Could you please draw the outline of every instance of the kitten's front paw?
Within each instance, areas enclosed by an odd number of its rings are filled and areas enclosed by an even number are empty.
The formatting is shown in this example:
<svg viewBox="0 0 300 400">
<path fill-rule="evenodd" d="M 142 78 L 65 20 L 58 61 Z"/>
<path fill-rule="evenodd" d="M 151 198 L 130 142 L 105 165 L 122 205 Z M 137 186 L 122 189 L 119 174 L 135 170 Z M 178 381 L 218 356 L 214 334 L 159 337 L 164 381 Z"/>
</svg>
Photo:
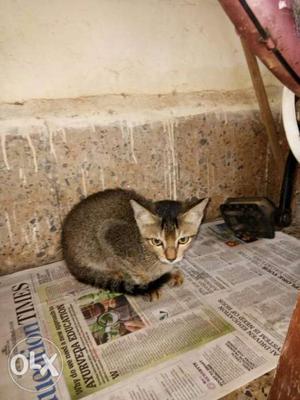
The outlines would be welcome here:
<svg viewBox="0 0 300 400">
<path fill-rule="evenodd" d="M 184 281 L 184 276 L 182 272 L 178 270 L 175 271 L 171 273 L 171 278 L 168 284 L 170 287 L 174 287 L 182 285 Z"/>
</svg>

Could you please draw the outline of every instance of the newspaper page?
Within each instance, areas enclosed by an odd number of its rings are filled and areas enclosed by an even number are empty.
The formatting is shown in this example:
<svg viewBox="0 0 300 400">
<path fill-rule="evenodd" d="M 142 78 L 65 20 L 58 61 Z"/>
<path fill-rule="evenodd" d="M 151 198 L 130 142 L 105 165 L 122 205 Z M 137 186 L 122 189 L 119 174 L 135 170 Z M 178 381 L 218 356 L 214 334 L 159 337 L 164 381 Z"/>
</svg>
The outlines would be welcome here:
<svg viewBox="0 0 300 400">
<path fill-rule="evenodd" d="M 249 242 L 250 238 L 236 239 L 222 222 L 202 225 L 199 236 L 180 266 L 185 275 L 185 284 L 176 288 L 164 287 L 161 299 L 150 303 L 147 298 L 127 296 L 98 289 L 80 283 L 71 276 L 63 261 L 2 277 L 0 288 L 0 314 L 2 323 L 0 329 L 1 356 L 0 397 L 8 399 L 78 399 L 82 398 L 112 400 L 172 400 L 217 399 L 258 377 L 276 366 L 300 285 L 300 241 L 278 231 L 274 240 L 265 239 Z"/>
</svg>

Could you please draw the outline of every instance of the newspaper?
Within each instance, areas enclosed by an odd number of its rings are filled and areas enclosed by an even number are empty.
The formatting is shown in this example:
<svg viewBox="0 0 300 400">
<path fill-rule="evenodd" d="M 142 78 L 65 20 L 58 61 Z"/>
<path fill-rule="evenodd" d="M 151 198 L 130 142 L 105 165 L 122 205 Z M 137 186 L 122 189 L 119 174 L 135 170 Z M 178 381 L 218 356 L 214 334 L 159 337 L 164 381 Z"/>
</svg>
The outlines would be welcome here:
<svg viewBox="0 0 300 400">
<path fill-rule="evenodd" d="M 70 274 L 64 263 L 60 262 L 2 277 L 0 287 L 0 342 L 2 352 L 0 356 L 0 399 L 78 399 L 82 398 L 108 400 L 174 400 L 217 399 L 271 370 L 276 366 L 300 285 L 300 241 L 279 231 L 273 240 L 264 239 L 251 242 L 250 238 L 236 239 L 223 223 L 204 224 L 196 241 L 180 265 L 185 275 L 185 283 L 177 288 L 164 287 L 160 300 L 152 302 L 145 298 L 128 296 L 97 289 L 78 282 Z"/>
</svg>

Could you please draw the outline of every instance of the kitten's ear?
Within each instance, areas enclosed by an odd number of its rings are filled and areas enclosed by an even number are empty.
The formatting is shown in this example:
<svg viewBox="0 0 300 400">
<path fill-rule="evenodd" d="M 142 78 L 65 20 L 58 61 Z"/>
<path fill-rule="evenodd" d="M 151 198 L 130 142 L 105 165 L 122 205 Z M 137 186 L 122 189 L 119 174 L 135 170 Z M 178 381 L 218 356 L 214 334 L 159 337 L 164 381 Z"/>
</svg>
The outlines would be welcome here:
<svg viewBox="0 0 300 400">
<path fill-rule="evenodd" d="M 182 215 L 181 215 L 179 219 L 182 224 L 186 224 L 188 225 L 188 229 L 191 231 L 191 235 L 195 235 L 197 232 L 202 221 L 204 214 L 205 209 L 210 199 L 209 198 L 205 198 L 196 205 L 191 208 Z"/>
<path fill-rule="evenodd" d="M 135 219 L 142 235 L 146 234 L 147 228 L 152 225 L 157 224 L 160 222 L 159 217 L 158 217 L 151 213 L 151 212 L 134 200 L 130 200 L 130 203 L 132 208 L 134 212 Z"/>
</svg>

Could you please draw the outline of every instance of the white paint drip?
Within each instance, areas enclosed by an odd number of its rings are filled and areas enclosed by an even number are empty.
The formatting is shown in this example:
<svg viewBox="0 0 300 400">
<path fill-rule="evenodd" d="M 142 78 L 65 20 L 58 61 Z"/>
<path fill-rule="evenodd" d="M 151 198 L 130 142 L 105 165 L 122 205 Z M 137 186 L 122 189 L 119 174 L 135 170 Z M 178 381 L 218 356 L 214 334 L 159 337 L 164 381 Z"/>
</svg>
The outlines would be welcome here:
<svg viewBox="0 0 300 400">
<path fill-rule="evenodd" d="M 10 218 L 8 212 L 5 212 L 5 219 L 8 232 L 9 239 L 10 241 L 10 243 L 13 247 L 14 242 L 13 241 L 13 235 L 11 227 Z"/>
<path fill-rule="evenodd" d="M 176 200 L 177 198 L 177 192 L 178 170 L 178 162 L 176 153 L 175 148 L 175 144 L 174 127 L 178 126 L 178 122 L 175 120 L 166 119 L 168 120 L 162 121 L 164 133 L 167 133 L 168 137 L 168 143 L 166 152 L 167 158 L 167 164 L 166 168 L 168 172 L 169 188 L 169 198 Z"/>
<path fill-rule="evenodd" d="M 49 231 L 50 230 L 52 225 L 51 224 L 50 218 L 46 218 L 46 222 L 48 226 Z"/>
<path fill-rule="evenodd" d="M 49 138 L 50 153 L 52 154 L 56 162 L 57 162 L 57 157 L 53 141 L 53 131 L 50 127 L 48 123 L 45 120 L 45 127 L 46 127 Z"/>
<path fill-rule="evenodd" d="M 121 132 L 122 138 L 125 142 L 126 139 L 126 136 L 124 130 L 123 122 L 121 121 L 119 121 L 120 128 Z"/>
<path fill-rule="evenodd" d="M 168 123 L 168 128 L 169 144 L 171 153 L 172 161 L 172 177 L 173 183 L 172 181 L 173 191 L 173 200 L 177 200 L 177 189 L 178 169 L 177 160 L 175 148 L 174 124 L 174 122 L 169 120 Z"/>
<path fill-rule="evenodd" d="M 167 198 L 169 197 L 168 188 L 168 176 L 167 163 L 165 155 L 163 158 L 163 163 L 164 179 L 165 195 L 166 199 Z"/>
<path fill-rule="evenodd" d="M 26 185 L 27 183 L 27 181 L 25 173 L 23 169 L 24 168 L 19 168 L 19 177 L 22 181 L 23 179 L 23 185 Z"/>
<path fill-rule="evenodd" d="M 87 187 L 86 182 L 85 171 L 81 166 L 81 172 L 82 188 L 84 196 L 87 197 Z"/>
<path fill-rule="evenodd" d="M 129 122 L 129 126 L 128 124 L 127 126 L 129 133 L 130 143 L 131 153 L 133 160 L 135 163 L 136 164 L 138 163 L 136 157 L 134 147 L 134 140 L 133 131 L 133 127 Z"/>
<path fill-rule="evenodd" d="M 31 243 L 30 242 L 28 235 L 26 231 L 27 230 L 22 227 L 21 230 L 23 236 L 25 240 L 25 243 L 27 244 Z"/>
<path fill-rule="evenodd" d="M 32 240 L 36 245 L 37 241 L 37 233 L 38 229 L 37 229 L 36 225 L 32 225 Z"/>
<path fill-rule="evenodd" d="M 167 173 L 168 187 L 168 199 L 172 198 L 172 188 L 171 171 L 171 165 L 170 158 L 169 149 L 166 149 L 166 169 Z"/>
<path fill-rule="evenodd" d="M 135 153 L 134 146 L 134 142 L 133 129 L 135 125 L 136 124 L 132 121 L 122 120 L 124 121 L 119 121 L 119 125 L 121 130 L 122 138 L 124 142 L 130 149 L 131 156 L 135 164 L 138 164 L 137 159 Z"/>
<path fill-rule="evenodd" d="M 99 169 L 100 173 L 100 178 L 102 186 L 102 190 L 105 190 L 105 181 L 104 172 L 101 166 L 100 167 Z"/>
<path fill-rule="evenodd" d="M 62 139 L 64 144 L 67 144 L 67 136 L 66 129 L 62 127 L 60 128 L 59 129 L 62 135 Z"/>
<path fill-rule="evenodd" d="M 171 162 L 170 151 L 169 147 L 167 144 L 165 155 L 166 153 L 166 166 L 168 185 L 168 198 L 172 198 L 172 172 L 171 174 L 172 168 Z M 167 123 L 169 122 L 162 121 L 163 125 L 163 132 L 166 133 L 167 133 Z"/>
<path fill-rule="evenodd" d="M 3 133 L 1 135 L 1 141 L 2 153 L 4 162 L 7 169 L 8 170 L 10 170 L 10 167 L 8 161 L 6 149 L 6 135 L 7 134 Z"/>
<path fill-rule="evenodd" d="M 34 167 L 35 172 L 38 172 L 38 166 L 37 161 L 36 152 L 31 139 L 29 132 L 27 132 L 25 136 L 28 142 L 28 144 L 31 150 L 33 159 Z"/>
<path fill-rule="evenodd" d="M 172 197 L 172 164 L 171 166 L 169 151 L 168 153 L 168 160 L 169 168 L 168 172 L 169 188 L 169 194 L 168 198 L 171 199 L 172 199 L 173 195 Z"/>
</svg>

